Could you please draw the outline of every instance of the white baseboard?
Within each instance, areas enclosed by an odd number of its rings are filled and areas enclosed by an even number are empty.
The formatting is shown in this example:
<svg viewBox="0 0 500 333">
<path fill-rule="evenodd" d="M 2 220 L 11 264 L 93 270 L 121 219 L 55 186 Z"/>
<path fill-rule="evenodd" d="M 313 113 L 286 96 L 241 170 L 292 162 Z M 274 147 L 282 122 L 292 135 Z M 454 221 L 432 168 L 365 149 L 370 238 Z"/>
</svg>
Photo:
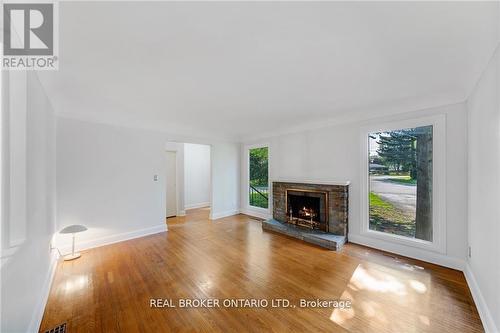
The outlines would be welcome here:
<svg viewBox="0 0 500 333">
<path fill-rule="evenodd" d="M 230 216 L 236 215 L 240 213 L 239 209 L 235 209 L 237 210 L 231 210 L 222 212 L 218 212 L 214 213 L 211 211 L 209 217 L 210 220 L 214 220 Z"/>
<path fill-rule="evenodd" d="M 210 207 L 210 202 L 203 202 L 201 203 L 185 205 L 185 208 L 186 210 L 191 209 L 202 208 L 206 207 Z"/>
<path fill-rule="evenodd" d="M 162 232 L 169 230 L 166 224 L 162 223 L 162 224 L 155 226 L 137 230 L 118 234 L 106 236 L 100 238 L 79 242 L 75 248 L 79 251 L 87 250 L 89 249 L 112 244 L 128 240 L 145 236 Z M 60 250 L 62 253 L 66 254 L 71 252 L 71 245 L 68 244 L 61 247 Z"/>
<path fill-rule="evenodd" d="M 186 216 L 186 211 L 185 210 L 181 210 L 177 212 L 177 216 Z"/>
<path fill-rule="evenodd" d="M 57 255 L 54 250 L 51 254 L 51 259 L 50 266 L 45 279 L 42 290 L 42 295 L 36 307 L 36 309 L 31 320 L 28 332 L 38 332 L 42 321 L 45 309 L 48 299 L 54 277 L 56 271 L 58 259 L 58 255 Z"/>
<path fill-rule="evenodd" d="M 451 257 L 441 254 L 423 250 L 418 248 L 412 248 L 403 245 L 384 242 L 379 240 L 359 235 L 348 234 L 348 242 L 359 244 L 408 257 L 458 270 L 463 271 L 465 267 L 465 261 L 457 258 Z"/>
<path fill-rule="evenodd" d="M 250 209 L 242 209 L 241 212 L 243 214 L 262 219 L 267 220 L 271 218 L 272 216 L 270 212 L 264 212 L 256 210 Z"/>
<path fill-rule="evenodd" d="M 477 309 L 479 313 L 482 323 L 486 333 L 498 333 L 499 331 L 496 326 L 492 316 L 489 310 L 475 278 L 471 267 L 468 263 L 465 265 L 464 274 L 473 298 Z"/>
</svg>

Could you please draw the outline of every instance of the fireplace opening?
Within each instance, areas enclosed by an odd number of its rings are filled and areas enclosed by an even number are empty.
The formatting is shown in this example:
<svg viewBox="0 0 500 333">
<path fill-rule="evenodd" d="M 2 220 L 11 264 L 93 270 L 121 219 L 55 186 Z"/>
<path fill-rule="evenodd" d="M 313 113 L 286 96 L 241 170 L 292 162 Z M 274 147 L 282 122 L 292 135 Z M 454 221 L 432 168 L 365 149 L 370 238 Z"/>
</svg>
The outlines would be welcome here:
<svg viewBox="0 0 500 333">
<path fill-rule="evenodd" d="M 327 214 L 327 196 L 326 192 L 314 191 L 307 192 L 298 190 L 287 190 L 287 222 L 296 225 L 307 228 L 328 231 Z"/>
</svg>

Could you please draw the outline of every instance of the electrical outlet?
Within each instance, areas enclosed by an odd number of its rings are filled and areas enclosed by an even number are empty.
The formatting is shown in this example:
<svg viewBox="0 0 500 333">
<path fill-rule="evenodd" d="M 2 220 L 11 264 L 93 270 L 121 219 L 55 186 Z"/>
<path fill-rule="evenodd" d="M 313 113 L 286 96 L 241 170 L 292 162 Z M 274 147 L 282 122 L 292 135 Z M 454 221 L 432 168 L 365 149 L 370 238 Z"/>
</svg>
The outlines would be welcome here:
<svg viewBox="0 0 500 333">
<path fill-rule="evenodd" d="M 468 257 L 471 258 L 471 246 L 468 246 Z"/>
<path fill-rule="evenodd" d="M 153 180 L 154 181 L 158 181 L 158 175 L 154 175 Z"/>
</svg>

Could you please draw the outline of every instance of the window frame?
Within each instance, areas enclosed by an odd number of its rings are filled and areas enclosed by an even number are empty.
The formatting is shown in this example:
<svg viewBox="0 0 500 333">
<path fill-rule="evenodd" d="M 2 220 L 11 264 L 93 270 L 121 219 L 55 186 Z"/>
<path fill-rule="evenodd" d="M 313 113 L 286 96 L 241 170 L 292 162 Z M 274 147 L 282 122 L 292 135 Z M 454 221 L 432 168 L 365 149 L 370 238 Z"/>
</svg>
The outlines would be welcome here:
<svg viewBox="0 0 500 333">
<path fill-rule="evenodd" d="M 253 211 L 252 210 L 266 215 L 270 213 L 271 209 L 271 199 L 272 188 L 270 178 L 270 145 L 267 143 L 257 143 L 259 144 L 245 145 L 246 163 L 247 166 L 245 184 L 246 182 L 245 193 L 245 205 L 249 211 Z M 268 208 L 264 208 L 250 205 L 250 199 L 248 195 L 248 190 L 250 183 L 250 150 L 258 148 L 268 148 L 268 192 L 269 190 L 268 199 Z"/>
<path fill-rule="evenodd" d="M 361 226 L 360 235 L 376 240 L 404 245 L 428 250 L 440 253 L 446 253 L 446 115 L 437 115 L 403 120 L 376 124 L 363 127 L 361 133 L 361 192 Z M 369 141 L 368 134 L 376 132 L 382 132 L 410 128 L 421 127 L 422 126 L 433 126 L 433 155 L 432 208 L 433 240 L 429 241 L 372 230 L 369 227 Z"/>
</svg>

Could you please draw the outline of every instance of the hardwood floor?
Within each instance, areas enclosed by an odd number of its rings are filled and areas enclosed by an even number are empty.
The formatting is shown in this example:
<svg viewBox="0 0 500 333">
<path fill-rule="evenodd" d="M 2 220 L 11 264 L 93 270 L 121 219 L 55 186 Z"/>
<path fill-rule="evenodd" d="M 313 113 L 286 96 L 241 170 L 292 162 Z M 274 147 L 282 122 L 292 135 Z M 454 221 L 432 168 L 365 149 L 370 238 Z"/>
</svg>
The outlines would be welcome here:
<svg viewBox="0 0 500 333">
<path fill-rule="evenodd" d="M 280 235 L 262 231 L 260 222 L 242 214 L 209 222 L 207 209 L 191 210 L 187 217 L 168 219 L 168 232 L 88 250 L 76 261 L 59 263 L 40 330 L 44 331 L 67 321 L 67 332 L 221 332 L 290 332 L 483 332 L 481 322 L 462 273 L 434 265 L 395 256 L 376 250 L 352 244 L 346 245 L 342 252 L 333 252 Z M 150 298 L 179 299 L 220 298 L 221 308 L 150 308 Z M 317 308 L 299 308 L 299 299 L 317 299 L 328 300 L 343 299 L 352 301 L 351 309 Z M 269 299 L 269 308 L 223 308 L 223 301 L 227 298 Z M 287 298 L 296 308 L 271 308 L 270 303 L 273 298 Z"/>
</svg>

